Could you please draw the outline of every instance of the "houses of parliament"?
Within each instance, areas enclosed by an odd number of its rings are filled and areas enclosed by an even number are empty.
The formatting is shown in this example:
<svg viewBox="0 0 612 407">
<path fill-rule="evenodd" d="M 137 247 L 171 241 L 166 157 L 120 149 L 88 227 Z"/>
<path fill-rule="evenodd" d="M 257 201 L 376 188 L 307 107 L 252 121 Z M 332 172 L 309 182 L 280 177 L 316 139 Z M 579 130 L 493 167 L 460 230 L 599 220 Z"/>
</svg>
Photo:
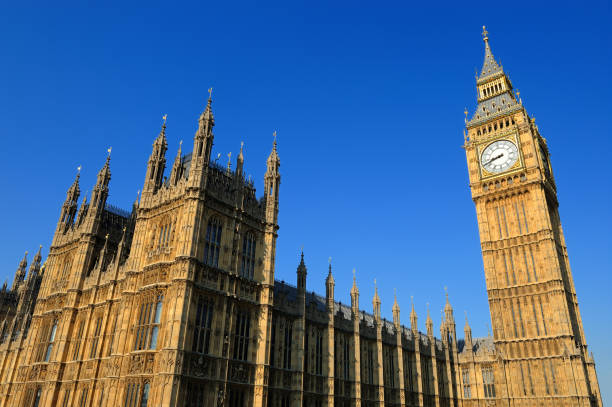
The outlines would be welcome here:
<svg viewBox="0 0 612 407">
<path fill-rule="evenodd" d="M 414 305 L 401 319 L 397 298 L 392 306 L 393 321 L 381 319 L 381 301 L 376 291 L 371 306 L 364 307 L 355 277 L 347 305 L 335 300 L 334 269 L 315 271 L 327 275 L 324 294 L 316 294 L 307 283 L 308 270 L 303 252 L 297 262 L 295 286 L 274 279 L 281 176 L 276 140 L 267 159 L 263 195 L 258 197 L 252 181 L 245 177 L 242 148 L 233 165 L 221 166 L 211 159 L 215 123 L 210 96 L 199 120 L 191 151 L 167 159 L 166 120 L 153 144 L 141 195 L 128 212 L 108 204 L 111 169 L 110 152 L 98 173 L 91 195 L 80 198 L 79 174 L 68 189 L 45 263 L 39 250 L 28 265 L 27 253 L 18 266 L 12 285 L 0 290 L 0 406 L 49 407 L 125 406 L 336 407 L 429 406 L 433 407 L 520 406 L 603 406 L 594 361 L 588 352 L 558 210 L 557 194 L 547 143 L 523 105 L 503 67 L 495 60 L 484 28 L 484 64 L 476 79 L 477 109 L 465 120 L 464 143 L 471 193 L 476 208 L 493 335 L 473 339 L 468 321 L 459 329 L 448 296 L 438 333 L 428 312 L 425 332 L 419 332 Z"/>
</svg>

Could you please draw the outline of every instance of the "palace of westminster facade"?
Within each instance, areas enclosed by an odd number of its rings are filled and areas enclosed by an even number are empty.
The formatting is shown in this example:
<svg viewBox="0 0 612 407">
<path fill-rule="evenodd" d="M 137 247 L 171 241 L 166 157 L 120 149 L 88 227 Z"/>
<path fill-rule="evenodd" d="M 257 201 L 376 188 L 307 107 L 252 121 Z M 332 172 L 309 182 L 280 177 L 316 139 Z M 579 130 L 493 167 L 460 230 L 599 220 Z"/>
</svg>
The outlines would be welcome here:
<svg viewBox="0 0 612 407">
<path fill-rule="evenodd" d="M 510 80 L 492 54 L 484 29 L 485 61 L 477 80 L 478 106 L 471 119 L 466 116 L 465 148 L 472 196 L 476 207 L 494 336 L 473 339 L 466 319 L 463 339 L 457 339 L 453 309 L 447 300 L 438 338 L 428 312 L 425 333 L 418 332 L 414 306 L 409 314 L 410 327 L 402 326 L 397 301 L 393 304 L 393 321 L 382 320 L 378 293 L 373 297 L 371 314 L 360 310 L 358 284 L 353 283 L 350 306 L 335 301 L 332 266 L 327 273 L 325 296 L 306 290 L 307 270 L 302 253 L 295 286 L 274 280 L 280 177 L 276 140 L 268 158 L 262 198 L 257 198 L 252 182 L 244 177 L 242 148 L 233 170 L 211 162 L 214 120 L 210 100 L 200 117 L 191 153 L 178 152 L 167 178 L 165 122 L 153 145 L 141 197 L 128 212 L 107 204 L 110 177 L 110 154 L 99 173 L 91 195 L 80 200 L 79 174 L 68 191 L 44 266 L 39 250 L 26 274 L 27 258 L 22 259 L 11 287 L 4 286 L 0 294 L 0 406 L 42 407 L 135 406 L 321 407 L 326 406 L 602 406 L 594 362 L 587 348 L 558 211 L 556 188 L 549 160 L 547 144 L 513 90 Z"/>
</svg>

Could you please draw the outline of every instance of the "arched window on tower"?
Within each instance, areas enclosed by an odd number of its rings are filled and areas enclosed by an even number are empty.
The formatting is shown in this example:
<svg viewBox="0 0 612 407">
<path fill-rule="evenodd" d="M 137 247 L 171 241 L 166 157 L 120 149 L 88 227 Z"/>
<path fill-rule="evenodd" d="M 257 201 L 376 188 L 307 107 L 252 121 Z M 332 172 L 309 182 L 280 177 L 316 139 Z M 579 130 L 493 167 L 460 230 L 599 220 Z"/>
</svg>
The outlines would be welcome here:
<svg viewBox="0 0 612 407">
<path fill-rule="evenodd" d="M 252 279 L 254 275 L 256 244 L 255 235 L 251 232 L 247 232 L 243 238 L 242 253 L 241 272 L 241 276 L 247 278 Z"/>
<path fill-rule="evenodd" d="M 221 222 L 216 218 L 211 218 L 208 223 L 206 232 L 204 254 L 204 263 L 211 266 L 218 267 L 218 261 L 219 257 L 220 247 L 222 228 Z"/>
</svg>

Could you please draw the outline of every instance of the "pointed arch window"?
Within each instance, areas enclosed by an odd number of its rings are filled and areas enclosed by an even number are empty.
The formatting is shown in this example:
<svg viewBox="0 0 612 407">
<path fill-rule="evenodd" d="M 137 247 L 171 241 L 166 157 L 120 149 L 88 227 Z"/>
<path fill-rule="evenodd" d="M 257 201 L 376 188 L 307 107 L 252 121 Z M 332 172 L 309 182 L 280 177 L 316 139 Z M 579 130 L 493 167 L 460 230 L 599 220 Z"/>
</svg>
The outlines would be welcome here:
<svg viewBox="0 0 612 407">
<path fill-rule="evenodd" d="M 160 324 L 163 298 L 163 295 L 159 294 L 153 301 L 143 303 L 140 308 L 136 329 L 136 337 L 133 350 L 156 349 Z"/>
<path fill-rule="evenodd" d="M 222 231 L 222 225 L 220 221 L 216 218 L 211 218 L 208 223 L 206 232 L 204 252 L 204 263 L 211 266 L 218 267 L 219 254 L 220 250 L 221 235 Z"/>
<path fill-rule="evenodd" d="M 254 274 L 255 262 L 256 242 L 255 235 L 251 232 L 247 232 L 243 238 L 242 253 L 241 272 L 241 276 L 246 278 L 253 279 Z"/>
</svg>

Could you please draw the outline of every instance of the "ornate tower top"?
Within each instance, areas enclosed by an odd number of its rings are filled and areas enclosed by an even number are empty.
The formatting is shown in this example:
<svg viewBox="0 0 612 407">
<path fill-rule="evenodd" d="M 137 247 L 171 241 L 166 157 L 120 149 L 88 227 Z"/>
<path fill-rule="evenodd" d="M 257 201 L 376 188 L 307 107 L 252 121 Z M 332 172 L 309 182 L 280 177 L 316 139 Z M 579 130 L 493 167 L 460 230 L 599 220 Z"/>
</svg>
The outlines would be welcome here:
<svg viewBox="0 0 612 407">
<path fill-rule="evenodd" d="M 394 291 L 394 303 L 392 308 L 393 318 L 395 324 L 398 325 L 400 324 L 400 308 L 397 301 L 397 294 L 395 288 Z"/>
<path fill-rule="evenodd" d="M 375 278 L 374 283 L 375 287 L 375 291 L 372 303 L 373 303 L 373 311 L 375 316 L 377 320 L 380 320 L 381 314 L 380 309 L 381 303 L 380 298 L 378 294 L 376 280 Z"/>
<path fill-rule="evenodd" d="M 493 76 L 500 73 L 503 73 L 503 68 L 498 64 L 493 55 L 489 43 L 488 33 L 486 29 L 484 25 L 482 34 L 485 45 L 485 53 L 483 65 L 480 75 L 478 79 L 479 81 L 483 79 L 488 76 Z"/>
</svg>

